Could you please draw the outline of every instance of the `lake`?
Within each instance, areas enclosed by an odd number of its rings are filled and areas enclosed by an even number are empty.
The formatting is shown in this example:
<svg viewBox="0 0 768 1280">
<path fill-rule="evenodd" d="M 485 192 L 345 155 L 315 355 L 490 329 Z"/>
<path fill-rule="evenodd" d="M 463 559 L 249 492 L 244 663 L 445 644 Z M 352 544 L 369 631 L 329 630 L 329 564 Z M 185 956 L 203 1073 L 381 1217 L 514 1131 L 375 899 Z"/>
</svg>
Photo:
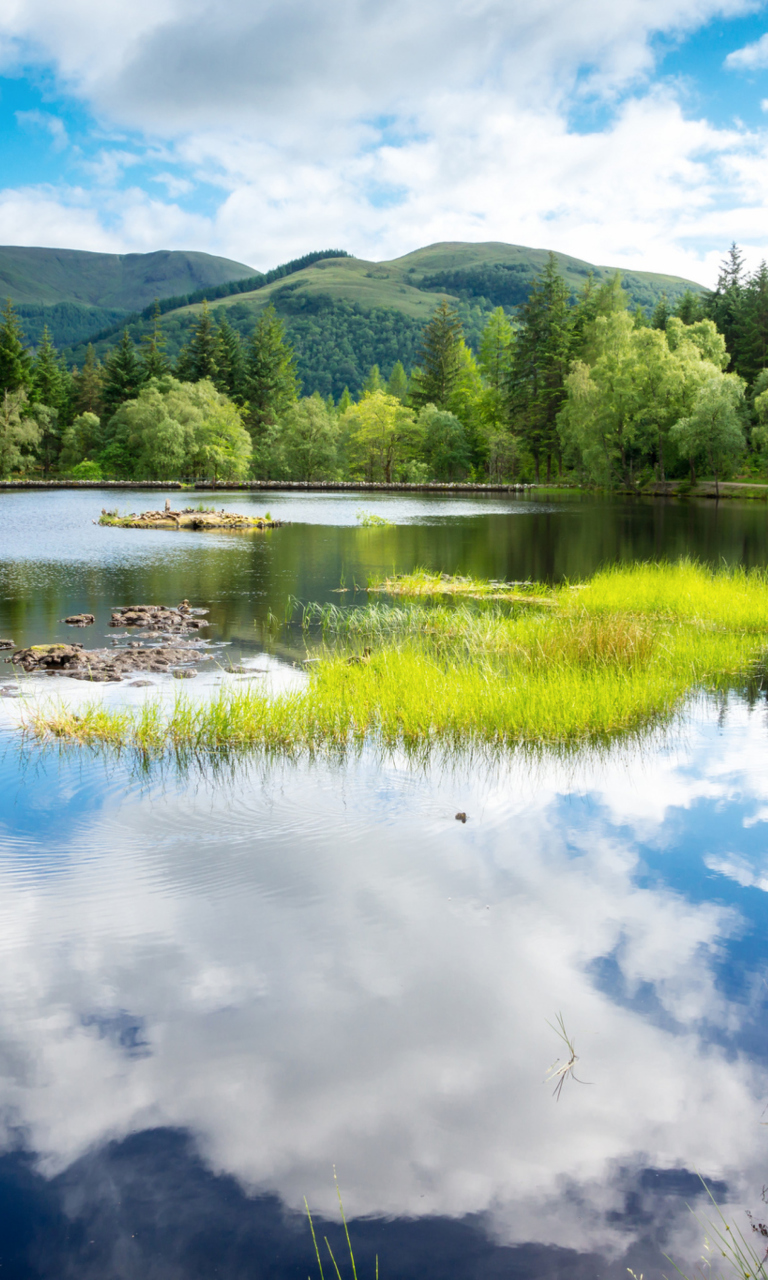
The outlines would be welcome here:
<svg viewBox="0 0 768 1280">
<path fill-rule="evenodd" d="M 768 731 L 765 701 L 699 697 L 672 731 L 564 760 L 509 755 L 492 765 L 459 756 L 420 767 L 370 749 L 341 763 L 247 760 L 230 769 L 140 770 L 131 759 L 21 744 L 15 722 L 32 700 L 104 698 L 110 704 L 176 693 L 171 677 L 153 676 L 153 689 L 15 677 L 10 665 L 0 668 L 2 699 L 0 865 L 0 1256 L 3 1277 L 110 1280 L 315 1280 L 320 1275 L 303 1203 L 311 1205 L 326 1278 L 335 1275 L 325 1236 L 346 1280 L 352 1276 L 333 1181 L 338 1176 L 360 1280 L 382 1279 L 519 1277 L 541 1280 L 671 1274 L 667 1254 L 691 1270 L 702 1252 L 709 1208 L 699 1174 L 740 1227 L 765 1220 L 768 1075 Z M 763 504 L 646 501 L 342 494 L 224 494 L 226 508 L 270 513 L 289 523 L 263 534 L 202 534 L 102 528 L 93 523 L 113 493 L 65 491 L 0 494 L 0 635 L 22 645 L 72 638 L 91 647 L 110 642 L 110 605 L 180 602 L 211 609 L 207 659 L 183 691 L 199 698 L 250 669 L 278 685 L 303 680 L 301 630 L 282 626 L 289 600 L 363 604 L 369 576 L 419 567 L 511 580 L 574 580 L 611 561 L 694 555 L 712 563 L 768 565 L 768 512 Z M 550 1071 L 571 1056 L 557 1033 L 559 1016 L 579 1058 L 556 1099 Z M 124 510 L 163 506 L 166 494 L 119 495 Z M 61 618 L 92 611 L 97 625 L 74 633 Z M 361 509 L 392 523 L 361 528 Z"/>
</svg>

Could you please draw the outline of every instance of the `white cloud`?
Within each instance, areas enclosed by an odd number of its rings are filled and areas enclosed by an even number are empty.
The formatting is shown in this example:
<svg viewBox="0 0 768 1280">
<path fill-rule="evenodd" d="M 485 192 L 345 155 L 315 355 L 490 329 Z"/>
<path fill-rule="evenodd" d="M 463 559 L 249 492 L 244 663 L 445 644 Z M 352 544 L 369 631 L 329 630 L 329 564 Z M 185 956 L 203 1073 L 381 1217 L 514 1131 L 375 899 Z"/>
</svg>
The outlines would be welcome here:
<svg viewBox="0 0 768 1280">
<path fill-rule="evenodd" d="M 67 146 L 69 141 L 67 131 L 63 122 L 58 116 L 38 110 L 16 111 L 14 116 L 20 125 L 27 127 L 39 127 L 50 133 L 55 151 L 63 150 Z"/>
<path fill-rule="evenodd" d="M 751 71 L 761 69 L 768 66 L 768 32 L 756 41 L 731 52 L 725 59 L 725 66 L 730 69 Z"/>
<path fill-rule="evenodd" d="M 314 247 L 335 244 L 365 257 L 391 257 L 438 239 L 495 239 L 558 248 L 597 262 L 675 272 L 710 283 L 723 247 L 736 236 L 757 261 L 766 251 L 764 179 L 767 137 L 687 119 L 672 93 L 647 88 L 654 35 L 683 33 L 718 15 L 730 16 L 749 7 L 748 0 L 545 0 L 534 7 L 519 0 L 383 1 L 372 10 L 366 0 L 292 0 L 288 3 L 196 0 L 137 0 L 128 32 L 119 0 L 78 0 L 65 11 L 53 0 L 14 0 L 0 17 L 0 42 L 7 64 L 47 60 L 67 87 L 103 119 L 135 132 L 136 148 L 104 147 L 89 178 L 105 187 L 89 204 L 104 237 L 124 248 L 160 247 L 171 228 L 194 237 L 184 247 L 207 249 L 266 267 Z M 163 168 L 146 182 L 164 182 L 171 202 L 150 201 L 156 234 L 144 219 L 115 218 L 109 190 L 139 158 Z M 589 134 L 568 127 L 569 111 L 586 97 L 611 106 L 611 122 Z M 222 192 L 218 209 L 204 217 L 183 216 L 172 201 L 192 196 L 187 183 L 205 183 Z M 63 227 L 69 224 L 70 195 L 62 191 Z M 18 192 L 5 193 L 11 207 L 26 198 Z M 386 208 L 376 201 L 381 191 L 394 193 Z"/>
</svg>

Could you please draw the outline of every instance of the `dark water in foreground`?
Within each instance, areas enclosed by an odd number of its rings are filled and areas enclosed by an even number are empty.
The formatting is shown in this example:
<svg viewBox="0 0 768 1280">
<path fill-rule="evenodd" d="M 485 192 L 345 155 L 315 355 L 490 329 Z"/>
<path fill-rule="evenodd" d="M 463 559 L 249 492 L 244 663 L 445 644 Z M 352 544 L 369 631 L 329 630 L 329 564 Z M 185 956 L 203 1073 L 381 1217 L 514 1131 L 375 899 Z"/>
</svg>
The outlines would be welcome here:
<svg viewBox="0 0 768 1280">
<path fill-rule="evenodd" d="M 295 765 L 254 760 L 232 775 L 137 776 L 129 763 L 21 748 L 10 727 L 0 741 L 0 1261 L 3 1277 L 302 1279 L 319 1274 L 302 1208 L 306 1195 L 338 1259 L 343 1253 L 332 1175 L 336 1164 L 362 1280 L 373 1280 L 376 1253 L 382 1277 L 579 1277 L 671 1274 L 664 1253 L 695 1263 L 705 1235 L 686 1205 L 705 1211 L 697 1170 L 746 1228 L 743 1208 L 765 1209 L 768 1084 L 768 741 L 765 707 L 732 702 L 716 707 L 700 701 L 674 735 L 597 759 L 529 764 L 513 758 L 492 768 L 461 759 L 416 772 L 399 758 Z M 355 528 L 355 497 L 268 499 L 292 524 L 267 536 L 222 537 L 102 530 L 89 523 L 101 497 L 69 493 L 0 497 L 0 633 L 25 644 L 73 634 L 57 620 L 75 609 L 96 612 L 97 626 L 75 638 L 100 644 L 111 604 L 189 600 L 212 608 L 212 639 L 258 662 L 268 610 L 281 615 L 287 596 L 344 601 L 332 588 L 413 564 L 511 578 L 581 576 L 609 559 L 692 553 L 713 560 L 768 564 L 768 515 L 763 507 L 366 499 L 364 506 L 397 521 L 395 528 Z M 558 1102 L 544 1077 L 563 1049 L 550 1025 L 560 1011 L 580 1059 Z M 291 643 L 277 644 L 271 662 L 290 661 Z M 235 509 L 260 500 L 227 495 Z"/>
</svg>

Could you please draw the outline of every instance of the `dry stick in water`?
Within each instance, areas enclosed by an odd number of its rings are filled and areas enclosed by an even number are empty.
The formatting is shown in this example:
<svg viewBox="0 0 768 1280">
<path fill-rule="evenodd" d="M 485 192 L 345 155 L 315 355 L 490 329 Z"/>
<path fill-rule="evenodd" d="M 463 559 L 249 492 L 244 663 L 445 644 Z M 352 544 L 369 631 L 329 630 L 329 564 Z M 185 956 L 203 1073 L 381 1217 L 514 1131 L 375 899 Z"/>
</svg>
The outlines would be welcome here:
<svg viewBox="0 0 768 1280">
<path fill-rule="evenodd" d="M 556 1025 L 547 1021 L 547 1025 L 551 1027 L 565 1044 L 569 1051 L 570 1057 L 568 1061 L 558 1066 L 560 1060 L 556 1059 L 547 1073 L 546 1082 L 556 1081 L 553 1095 L 558 1102 L 566 1079 L 570 1077 L 578 1083 L 586 1084 L 590 1083 L 579 1079 L 574 1072 L 575 1065 L 578 1060 L 574 1045 L 566 1031 L 562 1014 L 558 1012 Z"/>
</svg>

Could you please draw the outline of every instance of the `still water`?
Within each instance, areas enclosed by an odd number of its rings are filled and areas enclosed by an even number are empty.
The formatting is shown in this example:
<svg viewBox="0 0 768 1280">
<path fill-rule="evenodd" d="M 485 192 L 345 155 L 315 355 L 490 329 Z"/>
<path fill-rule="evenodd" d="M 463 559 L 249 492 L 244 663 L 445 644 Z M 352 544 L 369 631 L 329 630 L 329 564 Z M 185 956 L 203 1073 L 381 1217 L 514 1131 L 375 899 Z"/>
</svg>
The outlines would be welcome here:
<svg viewBox="0 0 768 1280">
<path fill-rule="evenodd" d="M 141 775 L 126 761 L 22 747 L 7 718 L 0 742 L 3 803 L 0 830 L 0 1257 L 4 1278 L 300 1280 L 318 1275 L 303 1197 L 337 1258 L 344 1257 L 332 1171 L 338 1171 L 361 1280 L 381 1278 L 580 1277 L 670 1274 L 665 1253 L 693 1266 L 705 1234 L 687 1206 L 706 1214 L 699 1173 L 746 1230 L 745 1207 L 760 1214 L 768 1167 L 768 726 L 765 706 L 696 701 L 683 724 L 643 746 L 570 761 L 434 762 L 424 771 L 368 752 L 343 764 L 250 762 L 227 774 Z M 73 636 L 64 614 L 93 611 L 97 625 L 73 637 L 93 647 L 106 641 L 110 604 L 189 602 L 210 608 L 212 652 L 293 677 L 300 637 L 269 632 L 268 615 L 284 616 L 287 598 L 363 603 L 368 575 L 418 566 L 496 577 L 574 579 L 611 560 L 691 553 L 713 562 L 768 564 L 768 517 L 763 506 L 531 500 L 269 495 L 271 513 L 291 522 L 265 535 L 208 535 L 102 529 L 91 522 L 113 495 L 69 493 L 0 496 L 0 633 L 20 645 Z M 580 1057 L 556 1102 L 547 1068 L 569 1056 L 553 1029 L 559 1013 Z M 70 681 L 36 681 L 3 706 L 69 694 Z M 359 528 L 360 507 L 391 520 L 390 527 Z M 227 507 L 264 509 L 259 496 L 227 495 Z M 215 660 L 198 696 L 226 674 Z M 84 692 L 118 701 L 122 684 Z"/>
</svg>

